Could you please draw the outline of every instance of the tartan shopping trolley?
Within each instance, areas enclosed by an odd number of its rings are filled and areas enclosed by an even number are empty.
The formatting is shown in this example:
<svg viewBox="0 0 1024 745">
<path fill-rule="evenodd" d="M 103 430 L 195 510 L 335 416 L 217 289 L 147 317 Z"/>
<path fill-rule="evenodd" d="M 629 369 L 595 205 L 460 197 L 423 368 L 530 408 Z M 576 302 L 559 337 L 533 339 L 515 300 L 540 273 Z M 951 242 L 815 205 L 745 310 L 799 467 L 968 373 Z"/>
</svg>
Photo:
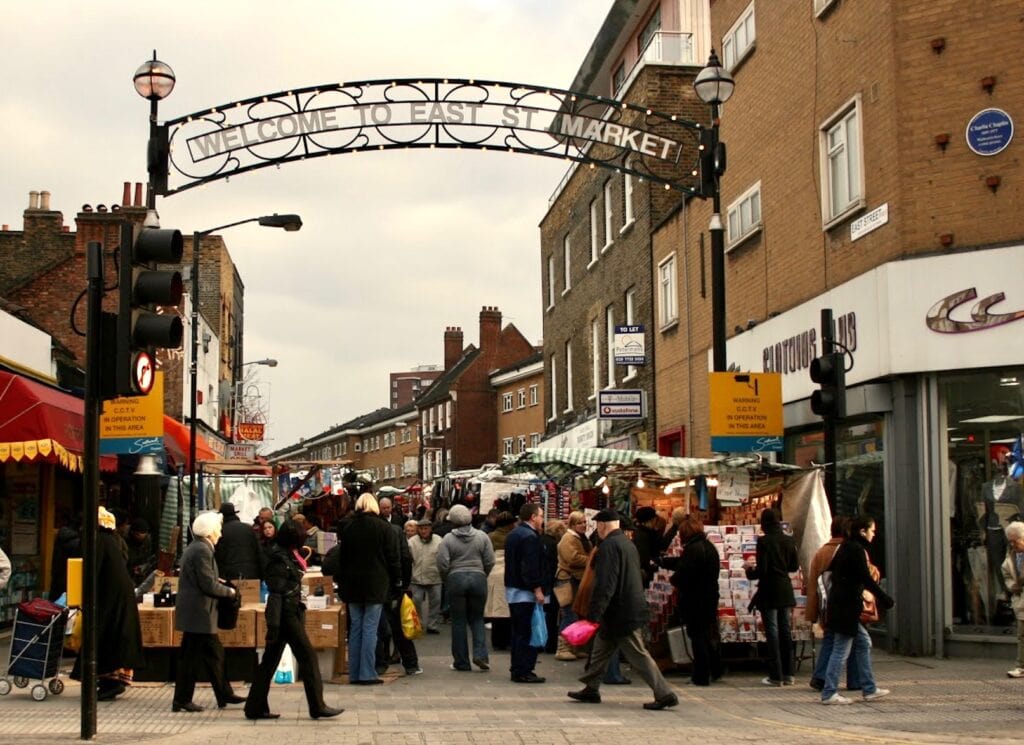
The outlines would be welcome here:
<svg viewBox="0 0 1024 745">
<path fill-rule="evenodd" d="M 18 688 L 26 688 L 32 680 L 40 681 L 30 689 L 32 698 L 39 702 L 47 698 L 47 689 L 56 696 L 64 691 L 64 683 L 59 677 L 59 673 L 64 643 L 64 636 L 68 615 L 67 609 L 41 598 L 37 598 L 17 605 L 6 676 L 0 678 L 0 695 L 7 695 L 11 690 L 11 683 Z M 48 678 L 48 685 L 43 685 Z"/>
</svg>

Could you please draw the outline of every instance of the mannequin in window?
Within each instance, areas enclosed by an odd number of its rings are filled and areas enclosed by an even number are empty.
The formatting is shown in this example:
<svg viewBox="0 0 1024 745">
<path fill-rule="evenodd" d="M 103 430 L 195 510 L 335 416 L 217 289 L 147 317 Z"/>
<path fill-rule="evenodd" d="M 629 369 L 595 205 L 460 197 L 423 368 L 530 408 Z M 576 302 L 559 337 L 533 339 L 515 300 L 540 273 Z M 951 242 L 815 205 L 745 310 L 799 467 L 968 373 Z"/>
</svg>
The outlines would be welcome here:
<svg viewBox="0 0 1024 745">
<path fill-rule="evenodd" d="M 982 530 L 987 562 L 986 573 L 986 585 L 983 598 L 987 620 L 991 623 L 996 609 L 996 600 L 1002 593 L 1002 577 L 1000 568 L 1007 551 L 1007 542 L 1004 530 L 1006 523 L 1019 518 L 1020 511 L 1024 508 L 1024 491 L 1018 483 L 1008 478 L 1006 457 L 1009 452 L 1008 448 L 1001 447 L 999 451 L 993 448 L 992 472 L 993 477 L 982 485 L 981 492 L 985 508 L 978 525 Z M 1007 510 L 997 510 L 997 506 L 1012 505 L 1015 510 L 1014 514 L 1007 514 Z"/>
</svg>

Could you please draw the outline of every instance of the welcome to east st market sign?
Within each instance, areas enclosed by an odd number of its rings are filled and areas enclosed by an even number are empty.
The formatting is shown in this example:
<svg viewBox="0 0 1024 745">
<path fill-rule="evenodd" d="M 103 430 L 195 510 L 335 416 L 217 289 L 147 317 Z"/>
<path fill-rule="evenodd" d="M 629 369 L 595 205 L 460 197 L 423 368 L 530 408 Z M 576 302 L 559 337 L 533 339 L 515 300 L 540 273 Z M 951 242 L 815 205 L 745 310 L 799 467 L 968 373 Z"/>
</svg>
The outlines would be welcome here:
<svg viewBox="0 0 1024 745">
<path fill-rule="evenodd" d="M 689 193 L 698 193 L 700 125 L 670 115 L 600 97 L 515 83 L 446 79 L 425 79 L 340 83 L 252 98 L 172 120 L 161 126 L 156 168 L 158 193 L 168 195 L 205 183 L 269 165 L 345 152 L 407 148 L 465 148 L 525 153 L 601 165 Z"/>
</svg>

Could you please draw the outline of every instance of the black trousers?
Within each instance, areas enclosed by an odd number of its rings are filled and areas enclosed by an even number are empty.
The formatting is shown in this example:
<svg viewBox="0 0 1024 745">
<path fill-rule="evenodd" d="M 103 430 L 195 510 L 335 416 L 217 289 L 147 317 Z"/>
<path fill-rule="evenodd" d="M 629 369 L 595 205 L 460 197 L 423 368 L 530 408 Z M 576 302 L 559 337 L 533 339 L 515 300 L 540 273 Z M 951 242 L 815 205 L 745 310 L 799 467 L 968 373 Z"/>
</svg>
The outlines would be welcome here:
<svg viewBox="0 0 1024 745">
<path fill-rule="evenodd" d="M 216 634 L 205 634 L 184 632 L 177 658 L 176 680 L 173 700 L 175 704 L 191 703 L 193 697 L 197 675 L 201 665 L 206 670 L 218 705 L 224 705 L 228 697 L 234 695 L 230 682 L 226 680 L 224 672 L 225 668 L 224 649 Z"/>
<path fill-rule="evenodd" d="M 406 638 L 402 630 L 400 609 L 401 605 L 401 599 L 387 601 L 383 607 L 378 629 L 378 640 L 375 655 L 375 663 L 378 668 L 390 666 L 390 648 L 392 641 L 400 656 L 403 667 L 407 670 L 418 668 L 418 655 L 414 642 Z"/>
<path fill-rule="evenodd" d="M 722 665 L 719 648 L 717 617 L 709 620 L 694 621 L 686 625 L 687 634 L 691 640 L 693 659 L 693 665 L 691 679 L 695 685 L 709 685 L 711 681 L 719 678 L 722 674 Z"/>
<path fill-rule="evenodd" d="M 316 655 L 306 633 L 304 625 L 305 610 L 301 608 L 286 608 L 282 610 L 281 626 L 276 641 L 266 643 L 264 653 L 251 685 L 244 710 L 247 716 L 254 716 L 269 712 L 268 693 L 286 644 L 290 647 L 298 667 L 298 673 L 303 683 L 309 711 L 311 716 L 326 708 L 323 698 L 323 684 Z"/>
</svg>

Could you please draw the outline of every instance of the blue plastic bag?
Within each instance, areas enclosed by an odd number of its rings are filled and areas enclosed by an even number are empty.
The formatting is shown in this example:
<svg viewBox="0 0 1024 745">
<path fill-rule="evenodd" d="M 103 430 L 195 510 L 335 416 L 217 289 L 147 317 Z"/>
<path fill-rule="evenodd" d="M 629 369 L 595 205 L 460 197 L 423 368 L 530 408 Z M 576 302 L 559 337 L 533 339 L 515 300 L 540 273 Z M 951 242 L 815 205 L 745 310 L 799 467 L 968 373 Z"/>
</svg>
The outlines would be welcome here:
<svg viewBox="0 0 1024 745">
<path fill-rule="evenodd" d="M 536 648 L 544 648 L 547 644 L 548 636 L 546 620 L 543 605 L 536 603 L 531 621 L 531 633 L 530 646 Z"/>
</svg>

